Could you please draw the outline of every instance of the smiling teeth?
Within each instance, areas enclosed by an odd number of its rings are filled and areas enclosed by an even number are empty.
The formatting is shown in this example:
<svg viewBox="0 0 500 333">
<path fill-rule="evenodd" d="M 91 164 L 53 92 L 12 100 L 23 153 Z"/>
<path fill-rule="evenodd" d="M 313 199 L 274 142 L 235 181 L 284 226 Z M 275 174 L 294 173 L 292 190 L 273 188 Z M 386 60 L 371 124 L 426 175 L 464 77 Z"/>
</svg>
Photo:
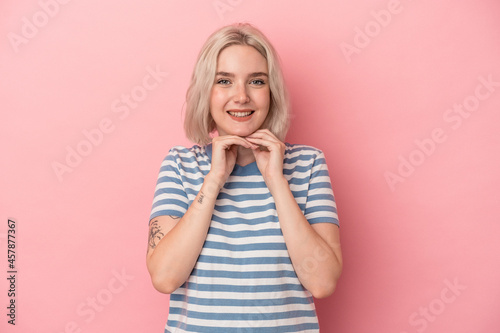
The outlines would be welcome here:
<svg viewBox="0 0 500 333">
<path fill-rule="evenodd" d="M 251 113 L 252 115 L 252 111 L 244 112 L 234 112 L 228 111 L 229 114 L 236 117 L 245 117 L 250 115 Z"/>
</svg>

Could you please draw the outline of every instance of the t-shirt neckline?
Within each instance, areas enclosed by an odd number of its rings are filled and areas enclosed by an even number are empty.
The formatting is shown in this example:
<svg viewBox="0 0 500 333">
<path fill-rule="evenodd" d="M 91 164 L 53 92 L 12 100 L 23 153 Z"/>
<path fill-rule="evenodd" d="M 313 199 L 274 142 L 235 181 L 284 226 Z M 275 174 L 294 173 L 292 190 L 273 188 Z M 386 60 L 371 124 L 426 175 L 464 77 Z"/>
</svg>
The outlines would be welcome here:
<svg viewBox="0 0 500 333">
<path fill-rule="evenodd" d="M 247 175 L 251 175 L 260 174 L 256 161 L 254 161 L 244 166 L 242 166 L 236 163 L 232 172 L 231 175 L 236 175 L 240 176 Z M 205 150 L 209 158 L 210 162 L 212 162 L 212 143 L 210 143 L 206 145 Z"/>
</svg>

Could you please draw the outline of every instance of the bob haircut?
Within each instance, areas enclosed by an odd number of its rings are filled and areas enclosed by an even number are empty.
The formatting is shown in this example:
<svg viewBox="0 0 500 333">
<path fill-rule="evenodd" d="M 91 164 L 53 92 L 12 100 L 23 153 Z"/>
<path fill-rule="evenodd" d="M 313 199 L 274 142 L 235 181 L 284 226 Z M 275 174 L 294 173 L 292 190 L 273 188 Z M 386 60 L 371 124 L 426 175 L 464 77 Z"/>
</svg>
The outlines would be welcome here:
<svg viewBox="0 0 500 333">
<path fill-rule="evenodd" d="M 186 97 L 186 114 L 184 122 L 184 127 L 187 138 L 199 145 L 205 145 L 211 142 L 212 134 L 216 129 L 216 125 L 210 113 L 210 100 L 211 92 L 215 79 L 218 57 L 221 51 L 230 46 L 235 45 L 251 46 L 257 50 L 267 61 L 270 88 L 270 103 L 269 112 L 262 126 L 268 129 L 283 142 L 290 125 L 289 106 L 289 99 L 281 69 L 278 55 L 269 41 L 258 29 L 247 23 L 239 23 L 227 26 L 216 31 L 207 39 L 198 56 Z"/>
</svg>

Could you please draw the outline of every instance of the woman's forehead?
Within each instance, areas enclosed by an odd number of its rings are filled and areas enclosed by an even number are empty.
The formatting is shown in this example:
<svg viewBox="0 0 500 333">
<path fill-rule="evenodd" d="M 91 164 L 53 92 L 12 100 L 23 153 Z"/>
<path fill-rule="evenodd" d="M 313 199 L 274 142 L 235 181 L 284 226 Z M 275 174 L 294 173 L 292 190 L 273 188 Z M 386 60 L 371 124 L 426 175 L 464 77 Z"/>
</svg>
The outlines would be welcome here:
<svg viewBox="0 0 500 333">
<path fill-rule="evenodd" d="M 254 48 L 250 46 L 237 45 L 233 45 L 221 51 L 217 60 L 217 72 L 222 72 L 232 74 L 239 74 L 237 75 L 245 74 L 247 75 L 258 72 L 263 73 L 267 73 L 267 60 Z"/>
</svg>

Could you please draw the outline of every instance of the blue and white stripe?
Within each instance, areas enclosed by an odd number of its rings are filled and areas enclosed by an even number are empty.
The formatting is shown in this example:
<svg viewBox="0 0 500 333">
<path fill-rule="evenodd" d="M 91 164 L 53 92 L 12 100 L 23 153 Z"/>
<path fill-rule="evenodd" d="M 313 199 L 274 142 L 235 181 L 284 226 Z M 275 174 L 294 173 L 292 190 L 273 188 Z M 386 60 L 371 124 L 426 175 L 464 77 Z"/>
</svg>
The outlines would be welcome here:
<svg viewBox="0 0 500 333">
<path fill-rule="evenodd" d="M 301 284 L 292 266 L 281 230 L 273 198 L 268 190 L 255 162 L 243 167 L 237 164 L 217 198 L 208 234 L 199 258 L 188 280 L 170 296 L 170 312 L 164 332 L 260 332 L 318 332 L 319 328 L 312 296 Z M 327 166 L 323 153 L 314 147 L 286 143 L 283 171 L 294 197 L 309 223 L 339 223 Z M 196 145 L 190 148 L 173 147 L 163 162 L 160 170 L 150 219 L 162 215 L 183 216 L 195 198 L 211 165 L 211 145 L 201 147 Z"/>
</svg>

